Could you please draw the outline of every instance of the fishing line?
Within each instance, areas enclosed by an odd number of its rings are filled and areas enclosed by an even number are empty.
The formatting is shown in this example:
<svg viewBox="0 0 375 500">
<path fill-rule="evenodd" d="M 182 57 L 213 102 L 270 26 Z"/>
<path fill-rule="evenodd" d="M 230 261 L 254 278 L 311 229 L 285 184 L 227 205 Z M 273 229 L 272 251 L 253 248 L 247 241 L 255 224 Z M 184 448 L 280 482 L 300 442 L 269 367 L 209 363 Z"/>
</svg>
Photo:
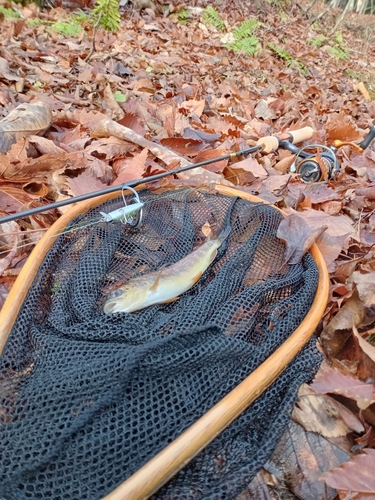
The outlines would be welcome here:
<svg viewBox="0 0 375 500">
<path fill-rule="evenodd" d="M 60 236 L 93 226 L 100 223 L 106 222 L 103 217 L 96 217 L 96 219 L 85 222 L 81 222 L 59 233 L 53 235 L 49 238 L 56 238 Z M 146 206 L 160 201 L 161 200 L 174 197 L 174 190 L 164 195 L 159 195 L 156 199 L 150 200 L 143 202 L 143 205 Z M 14 247 L 10 244 L 0 246 L 0 256 L 9 253 Z M 23 248 L 37 244 L 38 243 L 30 239 L 24 240 L 23 244 L 16 247 L 17 250 Z M 36 229 L 17 233 L 13 232 L 12 234 L 18 234 L 21 238 L 24 234 L 26 236 L 29 232 L 33 231 L 46 231 L 50 228 L 43 228 L 41 229 Z M 190 191 L 195 189 L 191 187 L 186 187 L 183 191 Z M 11 233 L 0 233 L 0 238 L 3 236 L 7 236 Z M 4 250 L 7 246 L 9 249 Z"/>
<path fill-rule="evenodd" d="M 94 221 L 85 223 L 79 223 L 72 227 L 61 232 L 51 236 L 51 238 L 56 238 L 65 234 L 72 233 L 81 229 L 87 228 L 106 221 L 101 217 L 97 217 Z M 158 195 L 155 199 L 142 202 L 145 206 L 155 203 L 161 200 L 174 197 L 174 189 L 172 191 L 164 195 Z M 22 238 L 22 236 L 26 236 L 31 232 L 46 231 L 50 228 L 42 228 L 40 229 L 34 229 L 18 233 L 0 233 L 0 238 L 2 236 L 6 236 L 10 234 L 19 234 Z M 9 253 L 13 247 L 9 244 L 0 246 L 0 256 Z M 16 247 L 18 249 L 23 248 L 37 244 L 38 243 L 29 239 L 23 242 L 23 244 Z M 234 175 L 225 178 L 225 180 L 231 181 L 229 180 L 238 178 L 238 175 L 232 174 Z M 187 186 L 183 189 L 186 191 L 193 190 L 196 188 Z M 129 189 L 129 186 L 124 186 L 122 192 L 123 192 Z M 300 176 L 297 174 L 289 174 L 296 178 Z M 131 194 L 127 194 L 126 196 L 131 196 Z M 161 187 L 156 189 L 162 189 L 162 185 Z M 119 197 L 122 196 L 120 192 Z M 234 169 L 236 164 L 234 163 Z M 8 247 L 8 249 L 4 248 Z"/>
</svg>

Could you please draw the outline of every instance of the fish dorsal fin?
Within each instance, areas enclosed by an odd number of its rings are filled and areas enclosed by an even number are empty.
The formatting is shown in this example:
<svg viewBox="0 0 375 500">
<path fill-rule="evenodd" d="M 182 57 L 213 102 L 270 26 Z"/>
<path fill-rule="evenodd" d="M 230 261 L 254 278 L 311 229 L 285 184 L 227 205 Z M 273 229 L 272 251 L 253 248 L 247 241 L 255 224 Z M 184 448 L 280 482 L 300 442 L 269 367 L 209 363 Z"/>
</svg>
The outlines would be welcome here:
<svg viewBox="0 0 375 500">
<path fill-rule="evenodd" d="M 162 274 L 162 270 L 160 270 L 157 275 L 155 280 L 152 285 L 149 291 L 156 292 L 159 284 L 160 278 Z"/>
</svg>

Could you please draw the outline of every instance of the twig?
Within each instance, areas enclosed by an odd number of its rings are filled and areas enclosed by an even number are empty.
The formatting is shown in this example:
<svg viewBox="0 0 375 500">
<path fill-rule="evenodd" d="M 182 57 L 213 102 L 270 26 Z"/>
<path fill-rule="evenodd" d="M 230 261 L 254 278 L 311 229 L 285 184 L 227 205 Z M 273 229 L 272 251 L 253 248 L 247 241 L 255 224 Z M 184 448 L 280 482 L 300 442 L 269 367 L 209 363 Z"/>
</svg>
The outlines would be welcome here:
<svg viewBox="0 0 375 500">
<path fill-rule="evenodd" d="M 78 106 L 90 106 L 91 103 L 83 100 L 79 100 L 74 98 L 67 97 L 58 95 L 59 94 L 53 94 L 54 97 L 59 100 L 65 103 L 70 104 L 74 104 Z"/>
<path fill-rule="evenodd" d="M 348 1 L 342 13 L 339 17 L 334 27 L 331 32 L 331 35 L 335 32 L 343 20 L 348 10 L 353 10 L 354 2 L 354 0 L 348 0 Z"/>
<path fill-rule="evenodd" d="M 315 5 L 317 1 L 318 0 L 313 0 L 313 1 L 310 5 L 304 12 L 304 14 L 308 14 L 308 13 Z"/>
<path fill-rule="evenodd" d="M 95 46 L 95 38 L 98 27 L 100 23 L 101 18 L 103 13 L 101 11 L 100 13 L 97 20 L 97 21 L 94 26 L 93 30 L 92 45 L 91 49 L 89 53 L 85 59 L 84 62 L 88 63 L 96 49 Z"/>
</svg>

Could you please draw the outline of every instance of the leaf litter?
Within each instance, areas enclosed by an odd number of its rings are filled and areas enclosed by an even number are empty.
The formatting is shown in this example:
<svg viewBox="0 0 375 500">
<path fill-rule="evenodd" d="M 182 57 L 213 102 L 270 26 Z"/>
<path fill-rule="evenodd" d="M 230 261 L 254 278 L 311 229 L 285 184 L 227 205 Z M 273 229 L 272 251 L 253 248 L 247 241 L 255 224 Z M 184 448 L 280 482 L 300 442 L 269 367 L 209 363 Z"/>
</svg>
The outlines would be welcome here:
<svg viewBox="0 0 375 500">
<path fill-rule="evenodd" d="M 331 32 L 336 23 L 337 10 L 331 9 L 318 21 L 313 21 L 325 7 L 318 2 L 247 2 L 224 0 L 217 8 L 226 28 L 237 27 L 244 21 L 255 18 L 261 23 L 257 33 L 260 50 L 253 56 L 224 46 L 234 40 L 201 18 L 204 1 L 189 2 L 187 24 L 180 23 L 178 12 L 186 6 L 177 0 L 164 17 L 156 0 L 144 11 L 125 5 L 119 32 L 96 31 L 86 22 L 76 38 L 42 24 L 69 19 L 72 14 L 60 7 L 42 14 L 35 5 L 16 6 L 23 19 L 1 19 L 0 53 L 0 215 L 4 215 L 214 157 L 254 145 L 260 137 L 309 125 L 315 129 L 311 142 L 332 145 L 334 140 L 359 142 L 375 121 L 375 95 L 362 75 L 375 72 L 374 27 L 373 17 L 347 13 L 339 29 L 350 56 L 345 60 L 336 59 L 324 48 L 306 41 Z M 272 458 L 247 491 L 256 491 L 255 483 L 281 494 L 288 489 L 300 498 L 335 498 L 335 487 L 343 499 L 350 489 L 355 498 L 369 498 L 373 491 L 361 489 L 360 472 L 368 479 L 375 440 L 375 384 L 375 287 L 375 155 L 374 144 L 362 154 L 349 145 L 339 149 L 340 174 L 331 181 L 323 167 L 323 182 L 305 185 L 288 172 L 294 156 L 285 151 L 222 161 L 158 183 L 153 186 L 159 193 L 182 185 L 209 186 L 215 183 L 229 184 L 264 199 L 284 210 L 287 215 L 279 230 L 287 249 L 286 260 L 293 266 L 316 241 L 329 267 L 331 282 L 329 303 L 323 319 L 319 345 L 327 359 L 308 390 L 300 398 L 299 425 L 292 421 Z M 59 211 L 49 212 L 0 226 L 0 301 L 2 305 L 29 252 L 45 230 L 59 217 Z M 96 43 L 89 61 L 85 62 L 93 46 L 93 35 Z"/>
</svg>

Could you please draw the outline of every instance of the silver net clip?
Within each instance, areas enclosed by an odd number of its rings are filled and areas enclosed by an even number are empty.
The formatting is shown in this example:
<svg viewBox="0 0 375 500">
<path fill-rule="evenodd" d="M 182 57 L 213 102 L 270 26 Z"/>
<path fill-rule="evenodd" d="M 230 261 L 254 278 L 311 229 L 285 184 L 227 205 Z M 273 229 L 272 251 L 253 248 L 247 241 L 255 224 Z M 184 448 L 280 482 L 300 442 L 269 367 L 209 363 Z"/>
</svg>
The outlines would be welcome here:
<svg viewBox="0 0 375 500">
<path fill-rule="evenodd" d="M 108 213 L 100 212 L 103 217 L 104 222 L 110 222 L 119 221 L 124 224 L 129 225 L 133 227 L 137 227 L 141 225 L 142 221 L 143 213 L 143 209 L 144 203 L 141 202 L 138 193 L 132 188 L 127 186 L 122 188 L 122 195 L 124 206 L 118 209 L 112 211 Z M 132 191 L 135 197 L 132 199 L 130 204 L 127 204 L 124 193 L 124 189 Z"/>
</svg>

